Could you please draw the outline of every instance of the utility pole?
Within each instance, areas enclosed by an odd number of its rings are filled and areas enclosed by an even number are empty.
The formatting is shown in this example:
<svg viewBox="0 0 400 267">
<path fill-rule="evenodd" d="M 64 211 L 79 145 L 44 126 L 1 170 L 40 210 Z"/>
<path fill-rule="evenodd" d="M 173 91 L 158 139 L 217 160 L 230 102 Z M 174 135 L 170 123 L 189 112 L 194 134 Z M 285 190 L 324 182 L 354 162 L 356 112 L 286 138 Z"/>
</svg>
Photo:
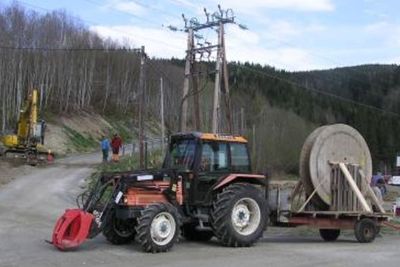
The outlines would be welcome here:
<svg viewBox="0 0 400 267">
<path fill-rule="evenodd" d="M 188 19 L 182 14 L 183 19 L 185 24 L 184 28 L 180 30 L 188 33 L 184 82 L 180 126 L 181 131 L 185 131 L 189 128 L 188 117 L 188 99 L 189 95 L 193 95 L 192 122 L 192 127 L 196 130 L 200 130 L 201 124 L 199 100 L 198 78 L 200 74 L 196 67 L 197 60 L 200 62 L 205 54 L 210 62 L 211 53 L 216 52 L 217 56 L 216 60 L 215 75 L 215 81 L 211 128 L 213 133 L 218 133 L 222 131 L 228 133 L 232 133 L 233 129 L 232 115 L 229 91 L 228 71 L 226 58 L 224 28 L 224 24 L 237 24 L 241 29 L 246 30 L 246 26 L 236 23 L 234 14 L 232 9 L 223 10 L 218 4 L 218 11 L 211 14 L 204 7 L 204 11 L 206 18 L 206 22 L 200 23 L 197 18 Z M 204 39 L 200 32 L 207 29 L 213 29 L 217 31 L 218 35 L 218 44 L 214 45 Z M 173 31 L 178 31 L 178 28 L 170 25 L 168 28 Z M 224 108 L 221 108 L 221 101 L 223 97 L 225 103 Z M 192 82 L 192 90 L 190 90 L 190 79 Z M 224 124 L 222 120 L 225 117 L 226 121 Z M 197 42 L 197 47 L 195 44 L 195 38 Z M 200 56 L 198 60 L 196 56 Z M 199 42 L 204 40 L 204 43 Z"/>
<path fill-rule="evenodd" d="M 217 48 L 218 46 L 216 62 L 215 75 L 215 79 L 214 96 L 213 103 L 212 124 L 212 131 L 213 133 L 217 133 L 219 132 L 220 120 L 220 103 L 221 81 L 221 49 L 220 49 L 222 42 L 223 36 L 221 26 L 223 27 L 223 23 L 219 23 L 218 38 L 218 43 Z"/>
<path fill-rule="evenodd" d="M 180 117 L 181 119 L 180 131 L 183 132 L 187 131 L 188 123 L 188 103 L 189 89 L 189 85 L 191 73 L 191 63 L 193 44 L 194 40 L 193 33 L 193 29 L 188 29 L 187 51 L 186 54 L 185 74 L 183 87 L 181 115 Z"/>
<path fill-rule="evenodd" d="M 144 154 L 144 142 L 145 137 L 144 130 L 144 123 L 145 109 L 144 111 L 146 97 L 145 96 L 146 91 L 145 88 L 145 63 L 146 59 L 145 48 L 143 45 L 140 50 L 140 56 L 141 62 L 140 60 L 139 89 L 140 94 L 139 109 L 139 115 L 138 113 L 139 119 L 139 161 L 140 169 L 143 169 L 145 167 L 144 160 L 145 155 Z"/>
<path fill-rule="evenodd" d="M 245 123 L 244 116 L 244 109 L 245 108 L 241 107 L 240 114 L 240 134 L 243 135 L 244 135 L 244 130 L 245 128 L 244 123 L 245 125 L 244 121 Z"/>
<path fill-rule="evenodd" d="M 163 79 L 164 78 L 160 77 L 160 106 L 161 124 L 161 139 L 162 153 L 164 156 L 165 148 L 165 130 L 164 111 L 164 92 L 163 83 Z"/>
<path fill-rule="evenodd" d="M 192 79 L 193 96 L 193 108 L 194 106 L 193 115 L 193 119 L 192 117 L 194 129 L 192 130 L 200 131 L 201 129 L 200 105 L 200 99 L 198 90 L 199 76 L 200 75 L 191 75 Z M 195 52 L 192 56 L 191 67 L 192 72 L 196 74 L 198 72 L 196 60 L 196 56 Z"/>
</svg>

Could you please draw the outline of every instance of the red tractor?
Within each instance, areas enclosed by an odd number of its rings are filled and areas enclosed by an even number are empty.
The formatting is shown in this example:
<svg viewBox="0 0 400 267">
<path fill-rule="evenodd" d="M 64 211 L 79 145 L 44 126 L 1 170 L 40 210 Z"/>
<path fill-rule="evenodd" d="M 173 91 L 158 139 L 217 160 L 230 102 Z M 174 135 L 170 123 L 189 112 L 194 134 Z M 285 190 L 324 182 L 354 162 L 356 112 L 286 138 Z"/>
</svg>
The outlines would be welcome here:
<svg viewBox="0 0 400 267">
<path fill-rule="evenodd" d="M 169 148 L 161 170 L 142 170 L 129 172 L 103 173 L 92 190 L 82 197 L 84 199 L 82 209 L 68 210 L 58 221 L 54 229 L 52 243 L 61 250 L 77 247 L 88 238 L 92 238 L 102 231 L 108 241 L 114 244 L 123 244 L 131 242 L 135 238 L 146 252 L 164 252 L 170 250 L 181 234 L 188 240 L 206 241 L 215 236 L 223 245 L 235 247 L 250 246 L 261 237 L 266 227 L 268 219 L 267 190 L 267 180 L 264 175 L 252 174 L 247 142 L 244 137 L 193 132 L 173 135 L 170 139 Z"/>
</svg>

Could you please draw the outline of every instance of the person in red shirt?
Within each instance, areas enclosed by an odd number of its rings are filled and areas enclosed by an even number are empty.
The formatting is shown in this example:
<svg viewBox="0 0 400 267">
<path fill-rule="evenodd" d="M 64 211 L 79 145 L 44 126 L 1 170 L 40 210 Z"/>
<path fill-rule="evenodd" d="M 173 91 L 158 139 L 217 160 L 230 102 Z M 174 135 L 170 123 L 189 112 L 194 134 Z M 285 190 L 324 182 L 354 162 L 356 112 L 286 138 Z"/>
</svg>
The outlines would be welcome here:
<svg viewBox="0 0 400 267">
<path fill-rule="evenodd" d="M 112 138 L 111 145 L 113 156 L 112 154 L 112 159 L 114 162 L 118 162 L 119 160 L 119 151 L 122 146 L 122 141 L 121 137 L 118 134 L 114 134 L 114 137 Z"/>
</svg>

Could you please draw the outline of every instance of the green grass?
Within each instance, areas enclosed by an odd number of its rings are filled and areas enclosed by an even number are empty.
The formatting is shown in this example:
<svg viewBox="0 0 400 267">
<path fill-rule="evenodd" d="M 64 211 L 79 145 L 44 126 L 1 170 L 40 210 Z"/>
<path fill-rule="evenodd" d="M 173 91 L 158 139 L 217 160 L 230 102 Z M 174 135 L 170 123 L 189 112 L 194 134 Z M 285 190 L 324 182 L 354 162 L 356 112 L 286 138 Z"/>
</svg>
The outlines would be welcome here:
<svg viewBox="0 0 400 267">
<path fill-rule="evenodd" d="M 133 136 L 135 136 L 135 135 L 131 130 L 130 132 L 126 126 L 125 126 L 123 122 L 119 121 L 117 122 L 112 122 L 110 123 L 112 127 L 108 129 L 108 132 L 112 134 L 118 133 L 122 139 L 124 143 L 130 142 L 133 140 Z"/>
<path fill-rule="evenodd" d="M 118 162 L 109 162 L 101 164 L 98 168 L 97 171 L 102 172 L 115 172 L 128 171 L 132 171 L 136 169 L 139 169 L 139 156 L 135 154 L 135 155 L 131 156 L 127 156 L 121 157 L 120 161 Z M 162 150 L 156 150 L 148 154 L 148 168 L 160 168 L 162 164 L 163 160 Z"/>
<path fill-rule="evenodd" d="M 100 164 L 96 169 L 94 173 L 92 173 L 87 179 L 87 188 L 92 188 L 97 180 L 101 175 L 102 173 L 107 172 L 118 172 L 133 171 L 139 169 L 139 156 L 136 154 L 132 156 L 125 156 L 121 158 L 119 162 L 109 162 Z M 163 160 L 162 150 L 156 150 L 148 154 L 148 169 L 155 168 L 161 168 Z"/>
<path fill-rule="evenodd" d="M 68 137 L 69 139 L 67 145 L 69 148 L 73 148 L 75 150 L 79 152 L 85 152 L 90 151 L 99 146 L 99 142 L 95 140 L 92 136 L 85 136 L 82 134 L 67 126 L 64 126 L 64 131 Z"/>
</svg>

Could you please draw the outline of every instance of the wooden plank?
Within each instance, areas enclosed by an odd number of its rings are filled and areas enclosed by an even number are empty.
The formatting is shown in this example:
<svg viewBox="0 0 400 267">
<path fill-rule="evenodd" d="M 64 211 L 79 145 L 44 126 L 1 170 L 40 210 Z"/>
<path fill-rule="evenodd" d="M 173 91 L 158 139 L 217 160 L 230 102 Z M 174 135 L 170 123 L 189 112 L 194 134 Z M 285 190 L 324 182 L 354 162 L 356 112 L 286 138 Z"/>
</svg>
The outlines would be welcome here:
<svg viewBox="0 0 400 267">
<path fill-rule="evenodd" d="M 321 182 L 316 187 L 312 193 L 305 202 L 302 206 L 297 212 L 299 212 L 303 211 L 306 206 L 310 201 L 312 198 L 317 192 L 317 191 L 327 179 L 328 178 L 330 178 L 330 176 L 325 177 L 322 181 L 321 179 Z"/>
<path fill-rule="evenodd" d="M 378 208 L 380 212 L 384 213 L 386 212 L 385 210 L 376 196 L 371 187 L 367 182 L 367 179 L 366 181 L 365 176 L 362 170 L 359 170 L 359 173 L 363 180 L 366 184 L 366 187 L 368 195 L 369 195 L 374 203 Z"/>
<path fill-rule="evenodd" d="M 372 214 L 372 210 L 369 206 L 367 202 L 362 194 L 356 184 L 344 163 L 339 163 L 339 166 L 344 175 L 344 176 L 347 180 L 351 188 L 356 195 L 359 200 L 361 204 L 363 209 L 368 212 L 371 212 Z"/>
</svg>

